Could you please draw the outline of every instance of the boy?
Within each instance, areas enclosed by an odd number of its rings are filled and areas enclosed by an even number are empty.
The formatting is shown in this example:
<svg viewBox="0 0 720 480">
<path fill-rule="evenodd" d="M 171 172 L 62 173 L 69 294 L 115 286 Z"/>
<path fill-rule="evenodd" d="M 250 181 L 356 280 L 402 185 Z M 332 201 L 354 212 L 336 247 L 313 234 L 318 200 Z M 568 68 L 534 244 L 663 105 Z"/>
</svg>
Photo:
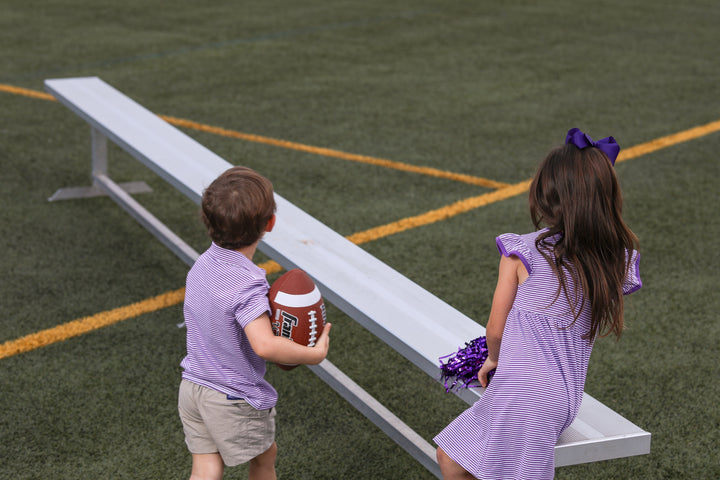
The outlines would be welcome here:
<svg viewBox="0 0 720 480">
<path fill-rule="evenodd" d="M 249 479 L 276 479 L 274 461 L 277 453 L 274 417 L 277 392 L 264 378 L 266 360 L 286 364 L 318 364 L 327 356 L 331 323 L 326 325 L 315 347 L 306 347 L 273 334 L 269 317 L 268 284 L 265 271 L 251 262 L 263 233 L 272 231 L 275 223 L 275 205 L 272 186 L 268 180 L 249 168 L 233 167 L 222 174 L 204 191 L 202 202 L 202 218 L 213 244 L 199 257 L 187 276 L 184 313 L 187 330 L 187 355 L 181 363 L 183 370 L 178 405 L 188 448 L 193 458 L 191 479 L 222 479 L 224 465 L 233 466 L 249 462 Z"/>
</svg>

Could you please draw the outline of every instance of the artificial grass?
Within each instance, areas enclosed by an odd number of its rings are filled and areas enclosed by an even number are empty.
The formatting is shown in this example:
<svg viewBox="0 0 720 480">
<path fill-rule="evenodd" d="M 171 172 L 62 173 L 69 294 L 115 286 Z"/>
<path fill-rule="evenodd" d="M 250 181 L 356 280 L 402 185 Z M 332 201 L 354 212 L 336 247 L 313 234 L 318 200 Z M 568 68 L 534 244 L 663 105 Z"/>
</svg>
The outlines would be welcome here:
<svg viewBox="0 0 720 480">
<path fill-rule="evenodd" d="M 469 4 L 423 1 L 410 8 L 399 2 L 264 2 L 252 5 L 186 2 L 169 10 L 164 2 L 130 0 L 125 2 L 47 1 L 40 7 L 13 0 L 0 5 L 0 83 L 39 90 L 47 77 L 97 75 L 154 111 L 230 129 L 515 183 L 530 178 L 539 159 L 575 125 L 598 137 L 613 135 L 624 148 L 718 119 L 719 67 L 714 60 L 719 11 L 712 2 L 598 1 L 581 13 L 576 2 Z M 607 338 L 596 343 L 585 391 L 653 434 L 651 455 L 559 468 L 556 478 L 720 478 L 717 452 L 720 411 L 717 406 L 718 321 L 717 279 L 718 133 L 618 164 L 627 221 L 641 239 L 643 288 L 627 300 L 628 329 L 619 343 Z M 0 92 L 0 243 L 3 247 L 0 342 L 182 287 L 187 267 L 108 199 L 46 203 L 55 189 L 89 182 L 89 127 L 59 104 Z M 181 478 L 189 474 L 189 460 L 175 406 L 184 341 L 178 305 L 0 361 L 0 478 Z M 488 191 L 478 187 L 190 131 L 191 135 L 233 163 L 249 165 L 270 177 L 279 193 L 346 236 Z M 432 478 L 426 471 L 305 368 L 286 373 L 270 367 L 269 380 L 279 389 L 278 472 L 281 478 Z M 440 222 L 367 243 L 364 248 L 468 315 L 485 324 L 497 270 L 496 234 L 531 230 L 525 199 L 520 195 Z M 428 440 L 466 406 L 331 306 L 334 328 L 330 359 Z M 111 148 L 111 173 L 118 181 L 145 180 L 154 192 L 136 197 L 199 251 L 207 245 L 194 205 L 117 149 Z M 228 470 L 226 478 L 244 478 L 245 467 Z"/>
</svg>

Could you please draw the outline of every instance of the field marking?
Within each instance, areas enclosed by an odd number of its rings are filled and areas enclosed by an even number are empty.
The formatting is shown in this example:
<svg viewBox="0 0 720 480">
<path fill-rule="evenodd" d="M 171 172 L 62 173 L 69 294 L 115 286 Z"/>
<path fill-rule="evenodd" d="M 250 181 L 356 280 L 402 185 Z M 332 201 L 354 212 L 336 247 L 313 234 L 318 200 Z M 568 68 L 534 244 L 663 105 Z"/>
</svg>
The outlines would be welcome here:
<svg viewBox="0 0 720 480">
<path fill-rule="evenodd" d="M 100 328 L 114 324 L 127 319 L 175 305 L 184 301 L 184 287 L 139 302 L 72 321 L 44 330 L 30 334 L 15 340 L 8 341 L 0 345 L 0 359 L 15 355 L 42 347 L 77 336 L 81 335 Z"/>
<path fill-rule="evenodd" d="M 131 304 L 78 319 L 27 335 L 14 340 L 9 340 L 0 345 L 0 359 L 27 352 L 85 334 L 97 329 L 115 324 L 115 323 L 179 304 L 184 301 L 185 286 L 184 287 Z M 284 270 L 277 262 L 271 260 L 257 265 L 261 268 L 265 269 L 268 275 Z"/>
<path fill-rule="evenodd" d="M 619 154 L 616 162 L 620 162 L 635 158 L 672 146 L 705 136 L 715 132 L 720 131 L 720 120 L 712 122 L 673 134 L 658 138 L 642 144 L 622 150 Z"/>
<path fill-rule="evenodd" d="M 4 84 L 0 84 L 0 90 L 8 93 L 46 100 L 57 101 L 52 95 L 47 93 L 35 90 L 27 89 L 10 85 Z"/>
<path fill-rule="evenodd" d="M 245 133 L 229 129 L 204 124 L 189 120 L 166 115 L 157 115 L 162 119 L 173 125 L 226 137 L 293 150 L 334 158 L 377 166 L 444 179 L 495 189 L 507 187 L 508 184 L 480 177 L 446 171 L 430 167 L 423 167 L 385 159 L 350 153 L 328 148 L 320 147 L 259 135 Z M 13 94 L 46 100 L 57 101 L 52 95 L 38 91 L 4 84 L 0 84 L 0 90 Z"/>
<path fill-rule="evenodd" d="M 529 189 L 531 179 L 491 192 L 461 200 L 440 208 L 384 225 L 372 228 L 365 231 L 356 233 L 347 237 L 352 242 L 359 245 L 411 229 L 445 220 L 471 210 L 521 194 Z"/>
<path fill-rule="evenodd" d="M 137 316 L 181 303 L 184 299 L 184 287 L 127 306 L 103 312 L 76 320 L 13 340 L 8 341 L 0 345 L 0 359 L 15 355 L 58 342 Z M 492 192 L 464 199 L 431 211 L 356 233 L 347 237 L 352 242 L 359 245 L 415 228 L 445 220 L 471 210 L 513 197 L 528 191 L 532 179 L 530 179 L 511 185 L 507 185 Z M 720 130 L 720 120 L 656 139 L 621 151 L 616 162 L 625 161 L 716 132 Z M 56 100 L 49 94 L 0 84 L 0 90 L 47 100 Z M 271 260 L 260 265 L 268 274 L 277 273 L 283 269 L 280 265 Z M 163 117 L 167 121 L 190 122 L 170 117 Z M 249 135 L 223 129 L 219 129 L 237 135 Z M 218 127 L 202 126 L 213 129 Z"/>
<path fill-rule="evenodd" d="M 199 123 L 189 120 L 163 115 L 159 115 L 162 119 L 174 125 L 222 136 L 294 150 L 301 151 L 318 155 L 374 165 L 397 170 L 457 181 L 474 185 L 495 189 L 507 187 L 508 184 L 480 177 L 446 171 L 429 167 L 422 167 L 400 162 L 363 155 L 350 153 L 328 148 L 312 146 L 300 143 L 253 134 L 246 133 Z"/>
</svg>

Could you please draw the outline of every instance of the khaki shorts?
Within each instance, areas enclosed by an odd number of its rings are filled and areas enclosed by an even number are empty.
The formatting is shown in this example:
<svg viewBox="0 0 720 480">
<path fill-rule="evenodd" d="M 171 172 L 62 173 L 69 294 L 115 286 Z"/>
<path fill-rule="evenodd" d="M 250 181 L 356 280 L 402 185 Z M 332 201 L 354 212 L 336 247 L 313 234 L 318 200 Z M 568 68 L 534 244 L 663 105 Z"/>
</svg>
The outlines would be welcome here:
<svg viewBox="0 0 720 480">
<path fill-rule="evenodd" d="M 246 462 L 268 450 L 274 441 L 276 408 L 258 411 L 243 400 L 228 400 L 227 395 L 183 379 L 179 391 L 178 409 L 183 425 L 186 443 L 190 452 L 196 454 L 219 453 L 227 466 L 235 466 Z"/>
</svg>

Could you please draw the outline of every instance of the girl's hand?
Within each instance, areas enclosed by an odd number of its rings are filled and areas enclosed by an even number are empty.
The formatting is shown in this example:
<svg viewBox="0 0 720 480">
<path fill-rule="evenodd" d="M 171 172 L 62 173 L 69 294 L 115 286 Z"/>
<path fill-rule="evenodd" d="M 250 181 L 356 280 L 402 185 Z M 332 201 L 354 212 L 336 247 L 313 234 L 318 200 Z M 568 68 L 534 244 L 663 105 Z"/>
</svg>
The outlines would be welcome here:
<svg viewBox="0 0 720 480">
<path fill-rule="evenodd" d="M 497 367 L 498 362 L 488 358 L 483 364 L 478 374 L 478 379 L 482 387 L 487 387 L 488 383 L 489 383 L 488 378 L 488 373 Z"/>
</svg>

